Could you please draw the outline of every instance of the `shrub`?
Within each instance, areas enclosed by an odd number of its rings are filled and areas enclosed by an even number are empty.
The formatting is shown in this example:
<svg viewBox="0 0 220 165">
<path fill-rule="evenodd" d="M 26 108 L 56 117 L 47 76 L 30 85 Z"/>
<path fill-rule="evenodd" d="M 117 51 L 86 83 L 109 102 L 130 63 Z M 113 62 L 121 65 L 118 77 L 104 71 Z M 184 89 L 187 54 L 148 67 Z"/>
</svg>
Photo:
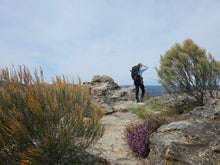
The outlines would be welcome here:
<svg viewBox="0 0 220 165">
<path fill-rule="evenodd" d="M 156 130 L 159 126 L 160 125 L 158 121 L 152 118 L 145 123 L 137 124 L 130 124 L 126 126 L 125 133 L 126 138 L 129 145 L 136 156 L 144 158 L 147 157 L 147 156 L 149 152 L 149 140 L 151 134 L 156 131 Z"/>
<path fill-rule="evenodd" d="M 104 113 L 104 109 L 91 103 L 91 95 L 87 84 L 82 85 L 80 78 L 78 84 L 70 83 L 68 81 L 65 77 L 56 77 L 51 84 L 45 83 L 43 80 L 43 72 L 41 69 L 40 76 L 36 70 L 33 77 L 27 67 L 20 67 L 16 70 L 13 66 L 10 70 L 7 68 L 1 70 L 0 79 L 4 84 L 0 87 L 0 164 L 70 164 L 77 163 L 78 158 L 83 155 L 85 149 L 103 135 L 104 127 L 100 124 L 100 120 Z"/>
<path fill-rule="evenodd" d="M 160 65 L 160 69 L 156 68 L 159 77 L 159 81 L 163 86 L 167 92 L 171 93 L 172 92 L 177 92 L 186 93 L 193 96 L 197 101 L 199 105 L 204 105 L 204 97 L 207 91 L 209 91 L 212 97 L 212 92 L 218 88 L 218 84 L 220 76 L 220 63 L 217 61 L 215 61 L 211 54 L 206 55 L 206 50 L 201 48 L 192 41 L 193 40 L 188 39 L 183 42 L 183 45 L 176 44 L 169 50 L 165 53 L 164 57 L 161 55 Z"/>
</svg>

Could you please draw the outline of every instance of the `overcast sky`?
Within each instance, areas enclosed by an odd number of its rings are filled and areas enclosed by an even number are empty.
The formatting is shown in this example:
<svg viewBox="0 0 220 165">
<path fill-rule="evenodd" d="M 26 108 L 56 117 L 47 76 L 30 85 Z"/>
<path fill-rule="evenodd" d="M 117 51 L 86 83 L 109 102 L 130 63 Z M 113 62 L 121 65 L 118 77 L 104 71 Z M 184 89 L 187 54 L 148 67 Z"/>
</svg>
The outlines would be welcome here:
<svg viewBox="0 0 220 165">
<path fill-rule="evenodd" d="M 156 85 L 158 79 L 155 67 L 158 67 L 160 63 L 160 55 L 164 55 L 175 43 L 181 43 L 186 39 L 190 38 L 202 48 L 204 48 L 214 56 L 216 60 L 220 61 L 220 0 L 59 0 L 0 0 L 0 69 L 13 64 L 16 66 L 24 64 L 32 70 L 41 66 L 44 72 L 45 80 L 49 81 L 57 75 L 63 75 L 68 76 L 70 80 L 74 77 L 80 76 L 83 81 L 91 81 L 92 77 L 97 74 L 110 76 L 120 85 L 133 85 L 130 75 L 130 68 L 140 62 L 141 62 L 150 68 L 143 73 L 145 85 Z"/>
</svg>

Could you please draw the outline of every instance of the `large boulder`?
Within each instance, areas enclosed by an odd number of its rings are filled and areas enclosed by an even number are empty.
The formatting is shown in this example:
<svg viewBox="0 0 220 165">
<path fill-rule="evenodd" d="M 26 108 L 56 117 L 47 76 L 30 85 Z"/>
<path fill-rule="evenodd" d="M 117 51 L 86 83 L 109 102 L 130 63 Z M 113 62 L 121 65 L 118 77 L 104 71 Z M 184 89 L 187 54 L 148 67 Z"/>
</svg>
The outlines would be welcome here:
<svg viewBox="0 0 220 165">
<path fill-rule="evenodd" d="M 106 96 L 110 94 L 115 90 L 120 89 L 120 86 L 116 83 L 114 81 L 111 77 L 105 75 L 101 76 L 99 75 L 95 75 L 92 80 L 91 83 L 92 86 L 91 87 L 94 91 L 94 95 L 95 97 L 102 96 Z"/>
<path fill-rule="evenodd" d="M 121 87 L 116 83 L 114 81 L 111 77 L 105 75 L 101 76 L 99 75 L 95 75 L 92 79 L 91 83 L 94 85 L 98 85 L 102 83 L 105 83 L 110 86 L 107 87 L 110 87 L 112 89 L 117 89 Z"/>
<path fill-rule="evenodd" d="M 155 165 L 173 164 L 175 165 L 190 164 L 195 165 L 199 164 L 204 165 L 217 165 L 220 161 L 220 100 L 216 100 L 212 102 L 212 104 L 196 108 L 185 116 L 187 120 L 177 122 L 173 122 L 167 125 L 161 126 L 156 132 L 151 135 L 150 153 L 148 159 L 148 164 Z"/>
<path fill-rule="evenodd" d="M 135 99 L 135 89 L 134 87 L 126 88 L 120 88 L 120 86 L 116 83 L 114 81 L 111 77 L 105 75 L 101 76 L 99 75 L 95 75 L 92 80 L 90 84 L 89 82 L 90 88 L 93 92 L 93 96 L 92 101 L 101 105 L 101 106 L 106 108 L 106 113 L 111 113 L 115 111 L 117 109 L 124 106 L 125 105 L 124 102 L 133 102 Z"/>
</svg>

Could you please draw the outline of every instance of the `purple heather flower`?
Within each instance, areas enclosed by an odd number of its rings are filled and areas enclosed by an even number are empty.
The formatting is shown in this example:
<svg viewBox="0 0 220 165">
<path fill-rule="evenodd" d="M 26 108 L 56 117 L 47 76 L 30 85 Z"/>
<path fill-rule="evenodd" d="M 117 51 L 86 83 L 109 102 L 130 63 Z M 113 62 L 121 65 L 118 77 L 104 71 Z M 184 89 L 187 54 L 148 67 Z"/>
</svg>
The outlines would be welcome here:
<svg viewBox="0 0 220 165">
<path fill-rule="evenodd" d="M 149 138 L 151 133 L 152 133 L 157 129 L 158 125 L 157 121 L 153 119 L 150 119 L 147 123 L 139 124 L 135 124 L 127 126 L 125 131 L 127 138 L 128 143 L 130 146 L 132 150 L 137 156 L 142 157 L 146 157 L 149 151 L 148 147 L 149 143 Z"/>
</svg>

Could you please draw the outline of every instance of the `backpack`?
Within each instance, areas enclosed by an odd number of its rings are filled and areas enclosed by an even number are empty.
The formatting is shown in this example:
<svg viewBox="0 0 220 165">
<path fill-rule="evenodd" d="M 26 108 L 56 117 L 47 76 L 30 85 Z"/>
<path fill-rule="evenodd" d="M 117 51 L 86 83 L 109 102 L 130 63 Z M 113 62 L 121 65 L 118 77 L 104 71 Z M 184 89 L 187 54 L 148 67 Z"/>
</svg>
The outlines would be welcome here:
<svg viewBox="0 0 220 165">
<path fill-rule="evenodd" d="M 133 66 L 131 72 L 131 76 L 134 81 L 136 81 L 140 80 L 140 76 L 138 74 L 139 70 L 139 66 L 135 65 L 137 66 Z"/>
</svg>

